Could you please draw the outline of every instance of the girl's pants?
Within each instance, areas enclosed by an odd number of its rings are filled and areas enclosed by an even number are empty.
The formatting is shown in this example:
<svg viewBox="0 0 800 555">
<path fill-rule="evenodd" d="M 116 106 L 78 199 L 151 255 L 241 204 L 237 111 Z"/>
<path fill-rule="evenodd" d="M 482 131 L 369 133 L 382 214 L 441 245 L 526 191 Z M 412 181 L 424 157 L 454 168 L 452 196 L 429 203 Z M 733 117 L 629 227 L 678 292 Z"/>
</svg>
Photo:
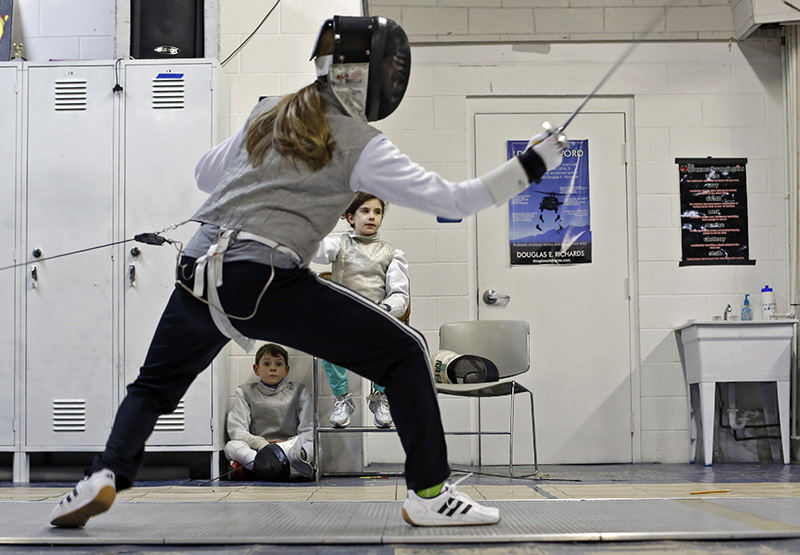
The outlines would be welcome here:
<svg viewBox="0 0 800 555">
<path fill-rule="evenodd" d="M 399 321 L 367 299 L 338 284 L 319 278 L 307 268 L 295 269 L 275 269 L 275 277 L 262 299 L 255 317 L 245 321 L 231 319 L 237 329 L 247 337 L 281 344 L 341 365 L 385 387 L 396 429 L 406 454 L 405 475 L 408 488 L 416 490 L 439 484 L 449 476 L 445 439 L 425 341 L 420 333 Z M 209 365 L 229 339 L 221 334 L 211 319 L 208 306 L 177 285 L 158 324 L 139 376 L 127 388 L 127 394 L 119 407 L 104 452 L 96 457 L 87 474 L 106 467 L 116 472 L 117 489 L 129 488 L 142 461 L 145 444 L 159 416 L 173 411 L 195 377 Z M 235 315 L 249 315 L 271 272 L 271 266 L 250 262 L 224 263 L 220 300 L 226 312 Z M 182 263 L 192 267 L 195 259 L 184 257 Z M 190 281 L 181 275 L 181 280 L 191 289 Z M 359 327 L 358 335 L 351 333 L 354 325 Z"/>
<path fill-rule="evenodd" d="M 343 367 L 324 360 L 321 360 L 322 364 L 333 394 L 337 396 L 342 396 L 347 394 L 349 389 L 347 373 L 347 369 Z M 375 390 L 382 393 L 385 392 L 385 388 L 373 382 L 372 386 Z"/>
</svg>

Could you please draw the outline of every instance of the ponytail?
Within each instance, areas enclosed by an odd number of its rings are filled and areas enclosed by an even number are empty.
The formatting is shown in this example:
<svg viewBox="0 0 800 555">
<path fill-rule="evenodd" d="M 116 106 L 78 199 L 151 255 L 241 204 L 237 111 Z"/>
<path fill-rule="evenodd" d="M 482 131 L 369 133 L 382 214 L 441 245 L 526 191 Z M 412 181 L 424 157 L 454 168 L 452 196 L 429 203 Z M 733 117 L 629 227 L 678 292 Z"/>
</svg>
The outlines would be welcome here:
<svg viewBox="0 0 800 555">
<path fill-rule="evenodd" d="M 283 156 L 290 158 L 294 161 L 303 160 L 314 171 L 321 169 L 331 160 L 336 143 L 331 133 L 325 113 L 325 105 L 314 83 L 296 92 L 285 96 L 272 108 L 252 119 L 246 130 L 246 146 L 250 163 L 255 167 L 260 166 L 269 149 L 273 147 Z"/>
</svg>

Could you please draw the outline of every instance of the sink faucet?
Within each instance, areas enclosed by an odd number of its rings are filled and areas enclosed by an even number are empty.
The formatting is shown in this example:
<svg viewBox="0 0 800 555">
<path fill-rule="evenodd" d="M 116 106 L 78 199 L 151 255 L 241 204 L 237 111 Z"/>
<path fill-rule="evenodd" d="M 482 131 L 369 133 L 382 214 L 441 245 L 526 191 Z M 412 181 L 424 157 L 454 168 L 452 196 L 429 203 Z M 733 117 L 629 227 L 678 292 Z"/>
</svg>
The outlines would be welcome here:
<svg viewBox="0 0 800 555">
<path fill-rule="evenodd" d="M 729 314 L 732 310 L 732 308 L 730 304 L 729 305 L 728 303 L 723 312 L 723 320 L 727 321 L 728 319 L 728 312 Z"/>
</svg>

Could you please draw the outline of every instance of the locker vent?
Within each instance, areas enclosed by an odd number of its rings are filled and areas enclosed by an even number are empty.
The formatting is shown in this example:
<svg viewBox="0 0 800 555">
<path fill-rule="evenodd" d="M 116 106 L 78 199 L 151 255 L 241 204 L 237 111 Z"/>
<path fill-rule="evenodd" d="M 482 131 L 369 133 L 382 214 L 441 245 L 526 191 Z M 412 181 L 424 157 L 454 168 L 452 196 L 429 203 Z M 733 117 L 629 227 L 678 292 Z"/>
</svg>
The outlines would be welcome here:
<svg viewBox="0 0 800 555">
<path fill-rule="evenodd" d="M 53 399 L 52 411 L 53 432 L 82 432 L 86 431 L 86 401 L 82 399 Z"/>
<path fill-rule="evenodd" d="M 159 417 L 154 428 L 154 431 L 176 432 L 181 432 L 185 430 L 185 403 L 182 399 L 178 404 L 177 408 L 172 413 L 165 415 Z"/>
<path fill-rule="evenodd" d="M 183 78 L 172 78 L 166 79 L 160 78 L 153 79 L 152 88 L 152 105 L 153 109 L 183 109 L 185 97 L 185 83 Z"/>
<path fill-rule="evenodd" d="M 87 82 L 84 80 L 71 79 L 73 80 L 61 80 L 55 81 L 54 95 L 55 101 L 55 111 L 83 111 L 87 110 Z"/>
</svg>

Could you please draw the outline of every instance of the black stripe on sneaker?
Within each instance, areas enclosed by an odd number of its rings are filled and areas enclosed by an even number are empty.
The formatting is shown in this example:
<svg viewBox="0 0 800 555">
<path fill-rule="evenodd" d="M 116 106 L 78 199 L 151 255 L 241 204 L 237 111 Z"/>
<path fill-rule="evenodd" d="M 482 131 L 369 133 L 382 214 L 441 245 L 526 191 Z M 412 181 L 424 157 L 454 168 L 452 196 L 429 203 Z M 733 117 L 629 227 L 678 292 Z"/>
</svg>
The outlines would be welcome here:
<svg viewBox="0 0 800 555">
<path fill-rule="evenodd" d="M 447 516 L 453 516 L 453 515 L 459 508 L 463 503 L 460 499 L 455 506 L 447 513 Z"/>
<path fill-rule="evenodd" d="M 463 515 L 467 513 L 472 507 L 473 506 L 472 504 L 468 504 L 463 510 L 461 513 Z"/>
<path fill-rule="evenodd" d="M 450 500 L 448 500 L 441 506 L 437 512 L 440 514 L 442 514 L 449 508 L 448 501 Z"/>
</svg>

